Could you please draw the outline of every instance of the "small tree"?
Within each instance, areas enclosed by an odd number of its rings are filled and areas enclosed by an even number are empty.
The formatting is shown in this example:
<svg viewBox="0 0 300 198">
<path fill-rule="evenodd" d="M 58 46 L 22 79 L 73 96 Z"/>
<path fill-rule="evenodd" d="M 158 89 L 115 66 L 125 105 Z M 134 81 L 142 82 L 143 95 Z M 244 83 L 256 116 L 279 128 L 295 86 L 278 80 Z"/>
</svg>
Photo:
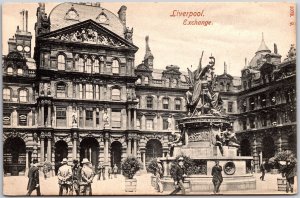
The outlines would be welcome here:
<svg viewBox="0 0 300 198">
<path fill-rule="evenodd" d="M 142 165 L 136 157 L 130 156 L 128 157 L 123 161 L 121 166 L 122 172 L 123 175 L 127 178 L 132 179 L 133 177 L 136 173 L 136 172 L 140 170 Z"/>
<path fill-rule="evenodd" d="M 147 171 L 153 174 L 155 174 L 155 173 L 157 169 L 157 159 L 155 158 L 153 159 L 151 159 L 147 167 Z"/>
</svg>

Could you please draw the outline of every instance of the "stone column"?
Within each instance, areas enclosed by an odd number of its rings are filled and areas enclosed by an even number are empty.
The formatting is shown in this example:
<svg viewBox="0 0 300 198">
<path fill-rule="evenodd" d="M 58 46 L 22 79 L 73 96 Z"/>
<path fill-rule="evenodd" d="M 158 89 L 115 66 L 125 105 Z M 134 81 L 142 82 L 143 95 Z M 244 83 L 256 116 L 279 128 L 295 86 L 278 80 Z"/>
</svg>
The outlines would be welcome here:
<svg viewBox="0 0 300 198">
<path fill-rule="evenodd" d="M 164 172 L 164 176 L 167 176 L 168 174 L 168 165 L 166 160 L 164 160 L 163 163 Z"/>
<path fill-rule="evenodd" d="M 46 143 L 48 143 L 47 150 L 47 161 L 51 162 L 51 133 L 50 136 L 49 134 L 47 138 L 48 142 Z"/>
<path fill-rule="evenodd" d="M 48 107 L 48 111 L 47 124 L 50 128 L 51 126 L 51 106 L 49 102 Z"/>
<path fill-rule="evenodd" d="M 277 147 L 278 147 L 277 151 L 280 152 L 282 151 L 282 138 L 281 131 L 278 131 L 278 140 Z"/>
<path fill-rule="evenodd" d="M 45 156 L 44 149 L 44 145 L 45 147 L 44 142 L 45 135 L 44 137 L 44 132 L 42 132 L 40 138 L 41 142 L 39 143 L 41 144 L 40 147 L 40 161 L 43 162 L 44 162 L 44 154 Z"/>
<path fill-rule="evenodd" d="M 29 163 L 28 150 L 26 150 L 26 164 L 25 171 L 25 175 L 27 175 L 29 168 Z"/>
<path fill-rule="evenodd" d="M 132 148 L 131 144 L 131 140 L 133 139 L 129 138 L 128 139 L 127 152 L 127 156 L 131 155 L 131 146 Z"/>
<path fill-rule="evenodd" d="M 128 122 L 127 121 L 128 124 L 127 129 L 131 129 L 131 109 L 128 109 L 128 118 L 127 116 Z"/>
<path fill-rule="evenodd" d="M 134 138 L 133 145 L 133 154 L 136 158 L 137 154 L 137 141 L 139 140 L 135 139 Z"/>
<path fill-rule="evenodd" d="M 103 144 L 105 144 L 104 147 L 104 161 L 106 165 L 108 162 L 109 147 L 108 142 L 109 144 L 109 139 L 106 135 L 104 138 L 105 143 Z"/>
<path fill-rule="evenodd" d="M 41 106 L 39 106 L 38 109 L 38 126 L 42 126 L 42 118 L 41 120 L 42 116 Z"/>
<path fill-rule="evenodd" d="M 45 126 L 44 117 L 45 113 L 44 115 L 45 112 L 44 111 L 44 104 L 42 104 L 41 109 L 41 126 Z"/>
<path fill-rule="evenodd" d="M 137 118 L 136 109 L 134 109 L 134 121 L 133 119 L 134 127 L 135 131 L 137 128 L 136 121 L 137 123 Z"/>
<path fill-rule="evenodd" d="M 143 165 L 143 169 L 146 170 L 146 160 L 145 151 L 142 152 Z"/>
<path fill-rule="evenodd" d="M 73 160 L 76 159 L 77 159 L 77 133 L 74 132 L 73 135 L 73 147 L 72 154 Z"/>
</svg>

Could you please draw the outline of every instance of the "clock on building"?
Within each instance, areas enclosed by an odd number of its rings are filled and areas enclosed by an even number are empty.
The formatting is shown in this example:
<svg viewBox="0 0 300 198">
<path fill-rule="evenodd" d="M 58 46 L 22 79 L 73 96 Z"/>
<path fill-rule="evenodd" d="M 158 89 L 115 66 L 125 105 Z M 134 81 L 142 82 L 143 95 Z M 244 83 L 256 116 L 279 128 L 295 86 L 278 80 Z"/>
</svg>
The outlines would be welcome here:
<svg viewBox="0 0 300 198">
<path fill-rule="evenodd" d="M 19 45 L 18 44 L 17 49 L 18 51 L 22 51 L 23 50 L 23 46 Z"/>
<path fill-rule="evenodd" d="M 30 52 L 30 47 L 29 46 L 25 46 L 24 48 L 25 52 Z"/>
</svg>

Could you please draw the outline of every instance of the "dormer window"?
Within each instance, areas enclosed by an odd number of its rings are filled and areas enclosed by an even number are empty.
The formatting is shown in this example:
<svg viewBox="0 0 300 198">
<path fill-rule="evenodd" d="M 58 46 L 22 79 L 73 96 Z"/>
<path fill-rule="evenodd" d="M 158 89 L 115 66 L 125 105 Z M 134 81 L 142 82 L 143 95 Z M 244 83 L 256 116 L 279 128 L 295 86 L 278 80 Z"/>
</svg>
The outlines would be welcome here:
<svg viewBox="0 0 300 198">
<path fill-rule="evenodd" d="M 103 11 L 102 9 L 102 12 L 97 16 L 96 21 L 100 23 L 107 24 L 108 24 L 108 20 L 109 21 L 107 16 Z"/>
<path fill-rule="evenodd" d="M 150 78 L 146 77 L 144 79 L 144 84 L 147 85 L 149 84 L 149 79 Z"/>
<path fill-rule="evenodd" d="M 72 6 L 68 11 L 65 16 L 65 19 L 70 20 L 79 20 L 79 15 L 75 9 L 74 10 L 73 4 Z"/>
<path fill-rule="evenodd" d="M 7 70 L 7 74 L 12 75 L 13 74 L 13 70 L 12 67 L 8 67 Z"/>
<path fill-rule="evenodd" d="M 19 68 L 17 71 L 18 76 L 19 75 L 23 75 L 23 69 Z"/>
</svg>

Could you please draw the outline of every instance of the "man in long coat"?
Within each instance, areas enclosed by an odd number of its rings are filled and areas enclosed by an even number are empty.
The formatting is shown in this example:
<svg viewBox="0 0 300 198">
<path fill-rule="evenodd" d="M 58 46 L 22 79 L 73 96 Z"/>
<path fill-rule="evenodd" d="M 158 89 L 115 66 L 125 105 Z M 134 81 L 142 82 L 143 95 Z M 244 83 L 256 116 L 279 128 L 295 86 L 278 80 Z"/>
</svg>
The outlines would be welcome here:
<svg viewBox="0 0 300 198">
<path fill-rule="evenodd" d="M 27 196 L 30 196 L 33 190 L 36 190 L 37 192 L 37 196 L 41 196 L 40 189 L 39 176 L 39 172 L 38 163 L 37 159 L 34 159 L 33 162 L 33 166 L 30 167 L 28 174 L 29 181 L 28 182 L 27 189 L 28 191 Z"/>
<path fill-rule="evenodd" d="M 57 176 L 58 176 L 59 190 L 59 194 L 60 196 L 63 195 L 63 191 L 67 192 L 66 193 L 67 195 L 67 193 L 70 188 L 70 192 L 72 191 L 71 188 L 72 180 L 71 182 L 72 176 L 72 171 L 71 167 L 66 163 L 68 163 L 66 158 L 64 158 L 62 162 L 63 165 L 59 168 Z"/>
<path fill-rule="evenodd" d="M 221 185 L 221 184 L 223 181 L 222 172 L 222 168 L 219 164 L 219 161 L 217 160 L 215 161 L 215 165 L 212 169 L 211 175 L 213 176 L 212 180 L 214 187 L 214 193 L 219 193 L 219 189 Z"/>
<path fill-rule="evenodd" d="M 93 181 L 93 177 L 94 179 L 95 174 L 91 166 L 91 164 L 87 158 L 84 158 L 82 161 L 83 166 L 81 170 L 81 176 L 80 189 L 80 193 L 81 195 L 85 195 L 92 196 L 92 189 L 91 184 Z"/>
<path fill-rule="evenodd" d="M 175 165 L 174 170 L 171 171 L 174 172 L 172 175 L 174 182 L 175 186 L 175 190 L 169 195 L 172 195 L 178 193 L 181 189 L 183 196 L 185 193 L 185 188 L 183 182 L 184 184 L 184 178 L 186 175 L 186 167 L 184 165 L 184 161 L 183 157 L 179 157 L 178 162 L 179 163 Z"/>
</svg>

